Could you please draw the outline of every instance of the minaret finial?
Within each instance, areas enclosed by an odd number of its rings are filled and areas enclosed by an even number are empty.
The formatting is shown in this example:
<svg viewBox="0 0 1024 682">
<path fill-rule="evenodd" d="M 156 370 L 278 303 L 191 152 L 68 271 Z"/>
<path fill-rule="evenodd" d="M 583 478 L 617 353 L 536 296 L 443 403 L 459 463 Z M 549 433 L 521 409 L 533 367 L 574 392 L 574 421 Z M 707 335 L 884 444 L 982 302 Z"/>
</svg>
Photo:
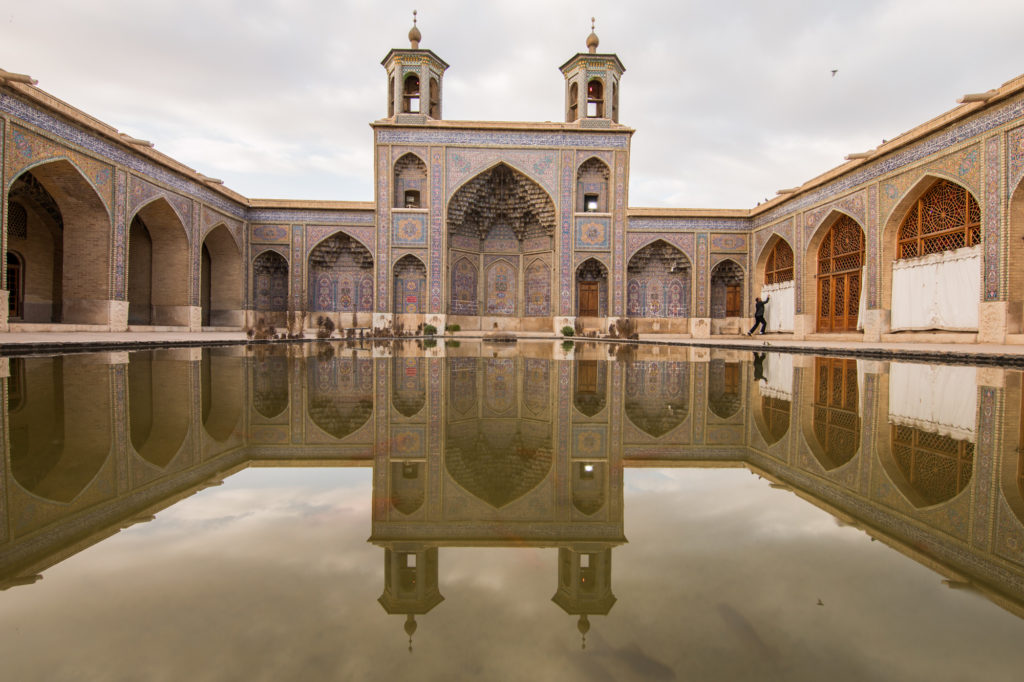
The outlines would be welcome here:
<svg viewBox="0 0 1024 682">
<path fill-rule="evenodd" d="M 408 35 L 412 49 L 419 49 L 419 42 L 421 39 L 421 34 L 417 26 L 417 10 L 413 9 L 413 16 L 414 24 Z"/>
<path fill-rule="evenodd" d="M 587 37 L 586 44 L 588 49 L 591 54 L 596 53 L 596 50 L 599 44 L 599 40 L 596 34 L 595 29 L 595 17 L 591 17 L 592 26 L 592 30 L 591 34 Z"/>
</svg>

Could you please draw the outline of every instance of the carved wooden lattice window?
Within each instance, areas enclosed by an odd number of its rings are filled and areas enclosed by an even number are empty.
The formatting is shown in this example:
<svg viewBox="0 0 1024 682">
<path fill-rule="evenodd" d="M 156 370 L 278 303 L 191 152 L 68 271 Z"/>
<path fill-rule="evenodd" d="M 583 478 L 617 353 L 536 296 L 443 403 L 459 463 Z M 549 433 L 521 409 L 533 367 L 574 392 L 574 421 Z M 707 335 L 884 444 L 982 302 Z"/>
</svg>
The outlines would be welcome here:
<svg viewBox="0 0 1024 682">
<path fill-rule="evenodd" d="M 864 257 L 864 233 L 854 219 L 844 215 L 836 222 L 823 239 L 818 252 L 818 330 L 822 332 L 855 331 L 857 326 L 861 283 L 860 273 Z"/>
<path fill-rule="evenodd" d="M 794 254 L 788 243 L 779 239 L 769 253 L 765 268 L 765 284 L 773 284 L 794 281 Z"/>
<path fill-rule="evenodd" d="M 928 506 L 948 501 L 963 491 L 972 477 L 975 445 L 967 441 L 958 440 L 914 427 L 891 425 L 892 452 L 896 463 L 906 480 L 921 497 Z"/>
<path fill-rule="evenodd" d="M 813 410 L 813 428 L 816 439 L 824 451 L 821 463 L 826 470 L 834 469 L 850 461 L 858 450 L 860 434 L 859 395 L 856 360 L 836 358 L 818 358 L 815 362 L 816 383 Z"/>
<path fill-rule="evenodd" d="M 950 181 L 939 180 L 911 208 L 900 227 L 898 234 L 897 259 L 908 258 L 977 245 L 981 238 L 981 218 L 979 205 L 968 190 Z"/>
</svg>

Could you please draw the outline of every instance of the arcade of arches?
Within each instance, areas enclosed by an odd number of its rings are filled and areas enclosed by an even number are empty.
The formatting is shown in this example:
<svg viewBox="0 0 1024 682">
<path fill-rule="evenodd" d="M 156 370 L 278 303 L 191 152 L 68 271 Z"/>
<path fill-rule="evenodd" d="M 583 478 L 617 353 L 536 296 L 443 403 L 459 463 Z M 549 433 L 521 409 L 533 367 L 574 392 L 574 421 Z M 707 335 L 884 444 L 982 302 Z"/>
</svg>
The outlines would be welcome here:
<svg viewBox="0 0 1024 682">
<path fill-rule="evenodd" d="M 565 122 L 506 123 L 442 120 L 445 62 L 410 37 L 411 48 L 391 50 L 384 59 L 382 118 L 372 122 L 376 181 L 373 202 L 249 200 L 215 180 L 148 151 L 143 141 L 116 135 L 92 118 L 30 86 L 28 77 L 0 79 L 0 92 L 20 105 L 0 111 L 4 179 L 2 288 L 8 303 L 0 306 L 0 330 L 130 329 L 240 329 L 262 321 L 299 333 L 325 316 L 344 328 L 459 324 L 463 329 L 558 332 L 568 324 L 604 334 L 622 317 L 638 332 L 704 336 L 738 334 L 749 328 L 757 296 L 767 300 L 767 330 L 801 339 L 817 334 L 842 334 L 845 340 L 933 339 L 954 331 L 957 341 L 1024 343 L 1024 260 L 1018 247 L 1024 237 L 1024 172 L 1006 155 L 1024 139 L 1024 78 L 1008 82 L 989 100 L 951 111 L 867 155 L 749 210 L 628 207 L 631 129 L 619 122 L 623 65 L 615 54 L 599 54 L 596 34 L 563 66 Z M 914 147 L 913 159 L 894 152 Z"/>
</svg>

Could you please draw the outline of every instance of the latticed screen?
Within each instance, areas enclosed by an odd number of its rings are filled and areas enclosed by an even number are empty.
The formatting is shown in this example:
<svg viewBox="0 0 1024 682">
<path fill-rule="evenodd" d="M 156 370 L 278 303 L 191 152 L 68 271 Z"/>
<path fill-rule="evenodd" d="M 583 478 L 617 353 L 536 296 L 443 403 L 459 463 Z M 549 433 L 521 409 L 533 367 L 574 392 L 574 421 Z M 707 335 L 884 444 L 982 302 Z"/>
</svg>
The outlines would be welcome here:
<svg viewBox="0 0 1024 682">
<path fill-rule="evenodd" d="M 974 444 L 967 441 L 957 440 L 913 427 L 893 425 L 891 431 L 892 453 L 897 465 L 907 481 L 924 500 L 927 505 L 933 505 L 952 499 L 966 487 L 973 473 Z"/>
<path fill-rule="evenodd" d="M 822 463 L 826 469 L 833 469 L 846 463 L 855 455 L 859 447 L 860 432 L 859 399 L 856 364 L 856 360 L 833 358 L 819 358 L 815 364 L 816 385 L 813 418 L 814 433 L 825 454 L 825 459 Z"/>
<path fill-rule="evenodd" d="M 786 241 L 778 240 L 769 253 L 765 269 L 765 284 L 774 284 L 792 281 L 794 277 L 794 253 Z"/>
<path fill-rule="evenodd" d="M 832 274 L 857 270 L 863 266 L 864 244 L 864 235 L 859 225 L 851 217 L 843 216 L 835 224 L 825 237 L 819 249 L 818 260 L 818 274 Z"/>
<path fill-rule="evenodd" d="M 900 227 L 898 234 L 897 259 L 908 258 L 977 245 L 981 238 L 981 219 L 979 205 L 968 190 L 950 181 L 939 180 L 911 208 Z"/>
</svg>

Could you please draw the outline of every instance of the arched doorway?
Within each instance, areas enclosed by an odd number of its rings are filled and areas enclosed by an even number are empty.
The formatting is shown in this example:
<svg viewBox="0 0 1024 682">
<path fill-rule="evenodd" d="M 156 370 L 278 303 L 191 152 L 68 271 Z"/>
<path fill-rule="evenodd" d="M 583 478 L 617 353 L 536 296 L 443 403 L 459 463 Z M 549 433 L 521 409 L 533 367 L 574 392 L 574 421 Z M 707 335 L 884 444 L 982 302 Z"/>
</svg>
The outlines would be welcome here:
<svg viewBox="0 0 1024 682">
<path fill-rule="evenodd" d="M 926 329 L 973 330 L 978 329 L 982 274 L 981 231 L 981 211 L 978 203 L 967 189 L 949 180 L 941 179 L 934 181 L 922 195 L 909 207 L 895 235 L 896 247 L 892 270 L 892 282 L 890 326 L 893 331 Z"/>
<path fill-rule="evenodd" d="M 742 329 L 740 319 L 743 315 L 743 294 L 744 272 L 741 266 L 731 259 L 725 259 L 717 264 L 711 272 L 710 291 L 711 305 L 712 333 L 725 334 L 739 333 Z"/>
<path fill-rule="evenodd" d="M 504 163 L 499 163 L 469 180 L 455 191 L 448 205 L 447 216 L 450 269 L 448 273 L 449 286 L 448 311 L 450 315 L 502 318 L 515 317 L 518 324 L 528 328 L 549 329 L 549 321 L 537 319 L 552 316 L 555 211 L 554 202 L 545 190 L 525 174 Z M 468 328 L 497 325 L 508 328 L 510 320 L 460 319 L 456 322 Z"/>
<path fill-rule="evenodd" d="M 760 294 L 762 300 L 771 299 L 765 311 L 766 329 L 773 332 L 793 331 L 795 304 L 794 252 L 788 243 L 780 237 L 776 237 L 765 257 L 762 270 L 763 278 Z"/>
<path fill-rule="evenodd" d="M 337 233 L 320 242 L 310 253 L 308 263 L 308 308 L 315 322 L 316 316 L 324 314 L 349 314 L 345 319 L 334 319 L 339 326 L 358 326 L 358 313 L 372 313 L 373 301 L 373 258 L 368 249 L 357 240 L 344 233 Z"/>
<path fill-rule="evenodd" d="M 257 255 L 253 262 L 253 301 L 257 316 L 272 325 L 282 325 L 286 323 L 286 314 L 288 307 L 288 264 L 283 256 L 274 251 L 268 250 Z"/>
<path fill-rule="evenodd" d="M 408 254 L 396 261 L 393 269 L 394 277 L 394 313 L 401 315 L 418 315 L 425 314 L 427 309 L 426 290 L 427 271 L 423 262 L 415 256 Z"/>
<path fill-rule="evenodd" d="M 858 326 L 865 244 L 863 230 L 853 218 L 843 214 L 836 221 L 822 239 L 817 252 L 818 272 L 817 313 L 817 332 L 845 332 L 856 331 Z"/>
<path fill-rule="evenodd" d="M 232 235 L 224 225 L 218 225 L 208 232 L 203 242 L 201 253 L 201 292 L 202 326 L 226 326 L 237 327 L 243 325 L 243 277 L 241 253 Z"/>
<path fill-rule="evenodd" d="M 184 225 L 169 203 L 161 197 L 145 206 L 131 219 L 129 230 L 127 288 L 129 306 L 128 323 L 138 325 L 167 325 L 188 326 L 190 322 L 189 305 L 189 246 Z"/>
<path fill-rule="evenodd" d="M 94 188 L 80 171 L 67 160 L 56 160 L 37 165 L 19 175 L 11 184 L 8 195 L 9 204 L 20 204 L 26 211 L 25 238 L 13 236 L 9 244 L 17 249 L 25 259 L 23 266 L 26 275 L 23 322 L 62 322 L 84 324 L 110 324 L 111 226 L 110 214 Z"/>
<path fill-rule="evenodd" d="M 677 248 L 662 240 L 657 240 L 634 253 L 627 266 L 627 314 L 632 317 L 645 318 L 688 318 L 690 314 L 691 266 L 689 259 Z"/>
<path fill-rule="evenodd" d="M 23 260 L 19 255 L 9 250 L 6 257 L 8 298 L 8 320 L 20 320 L 23 315 L 24 304 L 23 275 Z"/>
<path fill-rule="evenodd" d="M 608 271 L 605 265 L 595 258 L 588 258 L 576 269 L 576 316 L 581 317 L 606 317 L 608 306 Z"/>
</svg>

